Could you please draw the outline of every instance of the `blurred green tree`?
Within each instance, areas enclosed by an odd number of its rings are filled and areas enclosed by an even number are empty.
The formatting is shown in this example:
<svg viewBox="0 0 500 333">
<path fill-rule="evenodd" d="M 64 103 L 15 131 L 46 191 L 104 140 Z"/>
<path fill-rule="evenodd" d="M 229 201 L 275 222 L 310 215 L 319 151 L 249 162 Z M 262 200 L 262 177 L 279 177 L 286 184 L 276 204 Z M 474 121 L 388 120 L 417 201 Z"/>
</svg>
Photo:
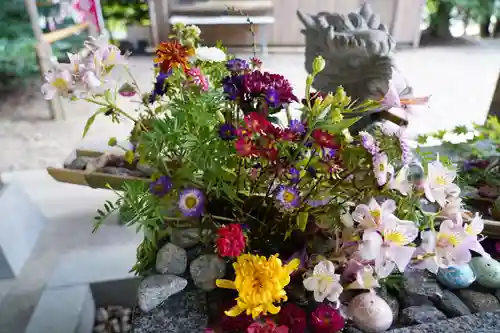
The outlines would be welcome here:
<svg viewBox="0 0 500 333">
<path fill-rule="evenodd" d="M 29 18 L 23 0 L 0 0 L 0 38 L 0 91 L 10 90 L 17 87 L 38 73 L 38 69 L 34 49 L 35 42 Z"/>
<path fill-rule="evenodd" d="M 113 41 L 113 31 L 120 29 L 124 29 L 130 25 L 150 25 L 149 8 L 146 0 L 101 0 L 101 5 L 103 13 L 103 17 L 106 23 L 107 29 L 110 33 L 110 37 Z"/>
<path fill-rule="evenodd" d="M 490 36 L 490 25 L 492 16 L 497 16 L 497 22 L 493 30 L 494 35 L 500 34 L 500 0 L 427 0 L 427 6 L 429 13 L 429 27 L 426 33 L 432 37 L 442 39 L 451 39 L 452 37 L 450 30 L 450 19 L 454 16 L 459 16 L 464 22 L 466 27 L 470 20 L 480 23 L 480 32 L 482 37 L 486 37 Z"/>
</svg>

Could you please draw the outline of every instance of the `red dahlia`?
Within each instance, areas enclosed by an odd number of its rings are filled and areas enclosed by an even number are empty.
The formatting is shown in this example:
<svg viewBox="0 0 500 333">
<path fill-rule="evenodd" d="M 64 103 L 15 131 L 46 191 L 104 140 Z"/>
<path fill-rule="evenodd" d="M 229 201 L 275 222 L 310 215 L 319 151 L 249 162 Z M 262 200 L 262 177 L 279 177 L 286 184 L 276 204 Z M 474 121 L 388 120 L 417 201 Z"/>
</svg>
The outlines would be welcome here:
<svg viewBox="0 0 500 333">
<path fill-rule="evenodd" d="M 242 253 L 246 246 L 246 239 L 241 227 L 239 224 L 234 223 L 220 228 L 217 230 L 218 236 L 216 243 L 217 250 L 220 256 L 225 257 L 237 257 Z"/>
</svg>

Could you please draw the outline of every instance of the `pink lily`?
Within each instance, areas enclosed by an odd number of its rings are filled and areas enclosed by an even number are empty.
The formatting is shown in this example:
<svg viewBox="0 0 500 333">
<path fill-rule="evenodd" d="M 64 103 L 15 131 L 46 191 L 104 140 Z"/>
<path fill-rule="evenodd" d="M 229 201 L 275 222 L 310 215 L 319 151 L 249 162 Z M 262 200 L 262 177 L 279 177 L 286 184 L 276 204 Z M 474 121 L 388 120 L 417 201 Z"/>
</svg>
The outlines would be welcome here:
<svg viewBox="0 0 500 333">
<path fill-rule="evenodd" d="M 363 229 L 378 229 L 382 225 L 385 220 L 390 219 L 396 219 L 396 216 L 393 214 L 396 209 L 396 205 L 395 201 L 391 200 L 386 200 L 380 205 L 373 197 L 368 204 L 361 204 L 357 206 L 352 214 L 354 221 L 358 222 Z"/>
<path fill-rule="evenodd" d="M 372 230 L 366 230 L 363 235 L 363 240 L 359 247 L 358 254 L 363 260 L 375 260 L 375 269 L 377 276 L 381 278 L 386 277 L 391 274 L 396 266 L 402 273 L 410 261 L 415 250 L 415 248 L 407 245 L 414 241 L 418 235 L 418 228 L 412 223 L 407 223 L 393 219 L 387 219 L 378 231 Z"/>
</svg>

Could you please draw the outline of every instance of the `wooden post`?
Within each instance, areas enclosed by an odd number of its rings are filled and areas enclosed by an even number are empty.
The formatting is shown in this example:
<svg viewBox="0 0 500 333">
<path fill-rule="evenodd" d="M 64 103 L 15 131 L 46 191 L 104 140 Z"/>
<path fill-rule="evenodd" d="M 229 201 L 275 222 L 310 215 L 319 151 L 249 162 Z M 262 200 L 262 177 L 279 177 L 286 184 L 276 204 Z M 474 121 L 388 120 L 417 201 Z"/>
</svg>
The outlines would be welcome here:
<svg viewBox="0 0 500 333">
<path fill-rule="evenodd" d="M 40 26 L 40 21 L 35 0 L 25 0 L 25 6 L 29 15 L 34 35 L 37 41 L 37 45 L 35 46 L 35 50 L 41 73 L 42 80 L 44 80 L 45 73 L 50 67 L 52 55 L 50 44 L 44 40 L 43 32 Z M 48 101 L 51 119 L 57 120 L 64 119 L 65 117 L 60 98 L 59 96 L 55 96 L 52 100 Z"/>
<path fill-rule="evenodd" d="M 499 74 L 494 92 L 492 98 L 488 114 L 488 118 L 490 116 L 495 116 L 500 119 L 500 72 Z"/>
</svg>

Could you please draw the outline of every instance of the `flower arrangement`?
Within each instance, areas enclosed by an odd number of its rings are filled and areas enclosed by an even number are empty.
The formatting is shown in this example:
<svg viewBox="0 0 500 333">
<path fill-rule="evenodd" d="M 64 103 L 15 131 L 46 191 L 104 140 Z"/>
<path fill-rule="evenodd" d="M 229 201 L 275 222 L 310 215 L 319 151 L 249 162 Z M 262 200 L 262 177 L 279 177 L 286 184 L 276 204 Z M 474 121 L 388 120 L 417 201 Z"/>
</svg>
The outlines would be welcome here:
<svg viewBox="0 0 500 333">
<path fill-rule="evenodd" d="M 144 242 L 138 247 L 135 272 L 142 275 L 154 274 L 157 252 L 180 230 L 197 230 L 194 236 L 200 253 L 209 253 L 230 267 L 225 275 L 214 278 L 208 289 L 227 289 L 233 302 L 221 310 L 224 314 L 214 320 L 213 331 L 258 333 L 262 332 L 301 333 L 306 331 L 335 333 L 343 329 L 346 318 L 360 320 L 344 307 L 352 291 L 372 291 L 408 269 L 426 269 L 434 274 L 441 268 L 464 264 L 471 260 L 471 251 L 488 257 L 480 243 L 483 224 L 481 217 L 464 211 L 459 200 L 460 190 L 455 184 L 456 172 L 446 160 L 419 161 L 412 155 L 403 129 L 389 123 L 376 124 L 354 135 L 348 129 L 360 118 L 349 115 L 384 107 L 384 95 L 377 101 L 351 101 L 340 86 L 335 92 L 311 92 L 313 78 L 326 66 L 322 57 L 313 61 L 314 73 L 308 77 L 299 117 L 292 117 L 291 107 L 300 100 L 288 80 L 282 76 L 264 71 L 261 62 L 255 57 L 249 60 L 231 57 L 222 46 L 210 48 L 199 45 L 199 28 L 177 24 L 172 39 L 159 45 L 155 59 L 155 80 L 151 91 L 142 94 L 135 80 L 113 89 L 113 72 L 127 67 L 125 58 L 116 47 L 97 41 L 89 44 L 90 54 L 87 58 L 71 57 L 71 68 L 57 67 L 48 77 L 43 89 L 47 98 L 58 94 L 96 104 L 100 107 L 85 126 L 85 134 L 97 115 L 105 115 L 115 122 L 128 119 L 134 122 L 134 149 L 123 152 L 127 159 L 145 164 L 155 170 L 149 185 L 139 182 L 127 182 L 116 203 L 108 202 L 97 218 L 97 224 L 116 209 L 126 210 L 129 224 L 144 232 Z M 132 115 L 118 107 L 117 95 L 133 98 L 138 95 L 141 108 Z M 377 331 L 386 330 L 393 319 L 389 311 L 390 320 Z"/>
</svg>

